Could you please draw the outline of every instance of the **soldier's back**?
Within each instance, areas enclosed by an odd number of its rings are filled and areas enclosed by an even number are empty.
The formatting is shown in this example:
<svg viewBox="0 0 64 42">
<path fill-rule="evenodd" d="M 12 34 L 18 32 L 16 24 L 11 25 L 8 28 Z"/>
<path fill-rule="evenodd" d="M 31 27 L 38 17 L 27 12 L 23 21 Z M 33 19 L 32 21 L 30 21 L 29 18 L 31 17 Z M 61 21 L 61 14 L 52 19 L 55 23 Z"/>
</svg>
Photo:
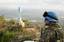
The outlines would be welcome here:
<svg viewBox="0 0 64 42">
<path fill-rule="evenodd" d="M 60 39 L 64 36 L 60 35 L 62 34 L 59 30 L 49 29 L 51 28 L 46 28 L 46 29 L 42 31 L 41 36 L 41 42 L 58 42 L 56 41 Z"/>
</svg>

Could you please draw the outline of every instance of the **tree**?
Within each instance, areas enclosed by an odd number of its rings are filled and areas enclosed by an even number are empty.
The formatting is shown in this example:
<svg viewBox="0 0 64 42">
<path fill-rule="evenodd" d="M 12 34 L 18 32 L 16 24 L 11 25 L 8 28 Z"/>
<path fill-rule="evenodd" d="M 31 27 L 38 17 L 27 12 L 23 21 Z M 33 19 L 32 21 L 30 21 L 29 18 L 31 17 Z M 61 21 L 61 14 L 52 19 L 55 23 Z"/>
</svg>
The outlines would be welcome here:
<svg viewBox="0 0 64 42">
<path fill-rule="evenodd" d="M 4 16 L 0 16 L 0 28 L 3 28 L 5 25 L 6 21 Z"/>
</svg>

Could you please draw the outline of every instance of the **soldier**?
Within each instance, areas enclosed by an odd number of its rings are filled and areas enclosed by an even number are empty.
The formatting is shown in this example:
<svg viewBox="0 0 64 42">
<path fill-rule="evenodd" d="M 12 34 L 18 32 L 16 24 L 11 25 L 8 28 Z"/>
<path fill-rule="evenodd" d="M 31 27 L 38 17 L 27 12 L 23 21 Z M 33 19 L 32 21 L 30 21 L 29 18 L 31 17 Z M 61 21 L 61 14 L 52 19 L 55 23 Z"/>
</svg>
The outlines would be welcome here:
<svg viewBox="0 0 64 42">
<path fill-rule="evenodd" d="M 49 12 L 45 11 L 43 16 L 45 19 L 45 27 L 42 31 L 41 29 L 42 33 L 41 31 L 41 38 L 40 42 L 64 42 L 63 39 L 63 33 L 62 28 L 59 28 L 58 21 L 58 19 L 55 13 L 53 12 Z"/>
</svg>

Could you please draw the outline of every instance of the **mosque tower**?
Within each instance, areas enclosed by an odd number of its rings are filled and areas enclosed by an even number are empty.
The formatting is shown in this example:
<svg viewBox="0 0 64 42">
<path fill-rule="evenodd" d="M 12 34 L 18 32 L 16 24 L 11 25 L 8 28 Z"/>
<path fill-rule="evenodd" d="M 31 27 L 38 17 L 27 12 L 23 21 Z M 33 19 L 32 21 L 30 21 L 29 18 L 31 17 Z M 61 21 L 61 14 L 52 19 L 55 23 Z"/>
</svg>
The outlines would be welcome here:
<svg viewBox="0 0 64 42">
<path fill-rule="evenodd" d="M 24 23 L 22 18 L 21 15 L 21 8 L 20 7 L 18 8 L 19 14 L 19 25 L 22 25 L 20 26 L 25 27 L 25 23 Z"/>
</svg>

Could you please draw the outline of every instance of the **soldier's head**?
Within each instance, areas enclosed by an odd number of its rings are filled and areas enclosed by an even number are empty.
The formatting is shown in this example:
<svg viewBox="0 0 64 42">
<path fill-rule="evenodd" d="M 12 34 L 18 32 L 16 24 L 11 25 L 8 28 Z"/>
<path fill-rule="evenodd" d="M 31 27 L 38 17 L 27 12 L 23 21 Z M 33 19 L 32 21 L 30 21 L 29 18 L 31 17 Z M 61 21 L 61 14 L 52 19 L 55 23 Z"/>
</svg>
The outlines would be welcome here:
<svg viewBox="0 0 64 42">
<path fill-rule="evenodd" d="M 49 12 L 45 11 L 43 15 L 43 16 L 45 19 L 45 25 L 52 26 L 50 25 L 54 25 L 58 23 L 58 18 L 54 12 L 50 12 L 49 10 Z"/>
</svg>

